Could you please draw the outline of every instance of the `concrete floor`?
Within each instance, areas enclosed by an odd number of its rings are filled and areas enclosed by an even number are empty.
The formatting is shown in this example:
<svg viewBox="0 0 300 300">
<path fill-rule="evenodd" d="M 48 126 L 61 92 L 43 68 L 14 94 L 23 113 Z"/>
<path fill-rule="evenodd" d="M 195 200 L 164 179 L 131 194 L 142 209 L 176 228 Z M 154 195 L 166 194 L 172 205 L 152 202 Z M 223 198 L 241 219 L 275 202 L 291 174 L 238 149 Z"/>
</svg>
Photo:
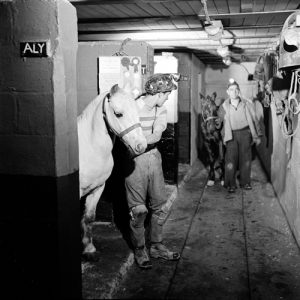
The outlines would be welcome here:
<svg viewBox="0 0 300 300">
<path fill-rule="evenodd" d="M 179 189 L 177 198 L 173 204 L 171 213 L 165 226 L 165 242 L 168 247 L 180 251 L 182 256 L 178 262 L 170 262 L 159 260 L 153 260 L 153 268 L 149 270 L 141 270 L 134 264 L 131 256 L 132 265 L 124 272 L 119 284 L 107 298 L 140 299 L 271 299 L 300 299 L 300 251 L 292 235 L 280 205 L 258 161 L 254 160 L 252 164 L 252 180 L 253 190 L 245 191 L 238 189 L 235 194 L 227 194 L 226 190 L 218 183 L 212 187 L 206 187 L 207 172 L 199 162 L 195 165 L 188 181 Z"/>
</svg>

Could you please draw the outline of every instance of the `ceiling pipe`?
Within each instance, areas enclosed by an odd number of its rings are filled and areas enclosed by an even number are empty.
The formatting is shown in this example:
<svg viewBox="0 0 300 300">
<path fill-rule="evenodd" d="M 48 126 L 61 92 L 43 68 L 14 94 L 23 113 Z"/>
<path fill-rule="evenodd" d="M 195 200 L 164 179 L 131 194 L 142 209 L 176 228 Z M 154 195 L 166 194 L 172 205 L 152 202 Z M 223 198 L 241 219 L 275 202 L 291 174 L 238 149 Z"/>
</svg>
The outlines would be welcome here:
<svg viewBox="0 0 300 300">
<path fill-rule="evenodd" d="M 78 33 L 81 34 L 118 34 L 118 33 L 122 34 L 127 33 L 125 34 L 144 33 L 151 33 L 156 32 L 154 33 L 167 32 L 174 32 L 178 33 L 183 32 L 203 32 L 205 31 L 201 28 L 203 27 L 195 28 L 185 28 L 177 29 L 179 28 L 171 29 L 156 29 L 154 30 L 149 28 L 149 30 L 135 30 L 118 30 L 120 29 L 112 30 L 100 30 L 97 28 L 93 29 L 89 27 L 83 29 L 80 25 L 79 28 Z M 255 26 L 234 26 L 224 27 L 224 30 L 236 30 L 257 29 L 265 29 L 276 28 L 281 29 L 283 25 L 267 25 L 263 26 L 257 25 L 253 25 Z M 279 29 L 278 34 L 280 31 Z"/>
<path fill-rule="evenodd" d="M 79 31 L 79 40 L 84 38 L 93 40 L 97 39 L 98 40 L 123 40 L 128 37 L 135 40 L 150 41 L 175 41 L 186 40 L 188 36 L 178 37 L 165 37 L 160 39 L 156 38 L 154 40 L 151 36 L 144 34 L 146 33 L 137 32 L 135 36 L 133 32 L 131 36 L 128 32 L 122 33 L 114 33 L 110 32 L 110 33 L 83 31 Z M 232 36 L 234 35 L 223 36 L 222 39 L 236 39 L 234 40 L 241 39 L 266 38 L 278 38 L 280 32 L 276 33 L 267 34 L 251 35 L 246 36 L 244 35 L 238 35 Z M 187 39 L 190 40 L 199 40 L 201 37 L 201 40 L 210 40 L 203 31 L 197 36 L 192 36 Z M 157 35 L 160 33 L 152 30 L 151 35 Z M 164 32 L 167 33 L 169 32 Z"/>
<path fill-rule="evenodd" d="M 172 21 L 188 19 L 206 19 L 206 16 L 201 14 L 202 15 L 187 15 L 165 16 L 156 17 L 158 16 L 152 17 L 136 17 L 128 18 L 130 17 L 122 18 L 79 18 L 78 21 L 79 24 L 84 23 L 112 23 L 135 22 L 142 22 L 140 21 L 148 22 Z M 244 18 L 253 16 L 257 17 L 269 15 L 268 16 L 284 15 L 282 14 L 287 15 L 291 14 L 297 10 L 285 10 L 283 11 L 279 11 L 257 12 L 242 13 L 220 14 L 211 14 L 210 17 L 221 20 L 222 19 L 240 18 Z"/>
</svg>

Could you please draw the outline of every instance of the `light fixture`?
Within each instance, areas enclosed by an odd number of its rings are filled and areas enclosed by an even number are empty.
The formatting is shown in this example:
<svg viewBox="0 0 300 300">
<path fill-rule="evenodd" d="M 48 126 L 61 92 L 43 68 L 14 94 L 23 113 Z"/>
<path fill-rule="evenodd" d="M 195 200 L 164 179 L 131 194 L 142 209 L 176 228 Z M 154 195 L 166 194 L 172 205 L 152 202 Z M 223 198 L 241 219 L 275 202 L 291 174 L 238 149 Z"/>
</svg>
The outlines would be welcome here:
<svg viewBox="0 0 300 300">
<path fill-rule="evenodd" d="M 223 32 L 223 26 L 221 21 L 219 20 L 214 20 L 212 21 L 205 21 L 204 24 L 204 29 L 208 36 L 208 38 L 215 40 L 219 40 L 222 36 Z"/>
<path fill-rule="evenodd" d="M 217 52 L 221 57 L 225 58 L 223 57 L 229 56 L 229 50 L 228 46 L 223 46 L 222 44 L 217 48 Z"/>
<path fill-rule="evenodd" d="M 187 81 L 188 79 L 188 77 L 180 73 L 172 73 L 170 74 L 172 79 L 176 82 L 183 81 Z"/>
<path fill-rule="evenodd" d="M 223 26 L 221 21 L 219 20 L 211 20 L 208 13 L 207 4 L 207 0 L 201 0 L 203 7 L 205 13 L 206 19 L 203 24 L 205 32 L 207 33 L 209 39 L 218 40 L 220 40 L 222 36 L 223 30 Z"/>
<path fill-rule="evenodd" d="M 223 58 L 223 63 L 228 66 L 232 63 L 230 56 L 225 56 L 227 57 Z"/>
</svg>

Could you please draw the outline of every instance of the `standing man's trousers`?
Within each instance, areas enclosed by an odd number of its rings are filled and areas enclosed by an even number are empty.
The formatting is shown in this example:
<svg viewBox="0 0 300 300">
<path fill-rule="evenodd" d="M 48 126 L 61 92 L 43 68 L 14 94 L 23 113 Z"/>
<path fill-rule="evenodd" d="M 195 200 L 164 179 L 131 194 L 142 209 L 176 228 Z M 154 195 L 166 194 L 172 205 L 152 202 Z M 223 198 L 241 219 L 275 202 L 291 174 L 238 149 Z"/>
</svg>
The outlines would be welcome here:
<svg viewBox="0 0 300 300">
<path fill-rule="evenodd" d="M 236 187 L 236 174 L 237 168 L 239 168 L 240 174 L 240 185 L 243 186 L 246 184 L 250 184 L 251 167 L 252 155 L 251 147 L 252 143 L 252 138 L 251 133 L 249 127 L 246 128 L 232 131 L 233 139 L 226 143 L 225 166 L 225 172 L 224 185 L 227 187 Z"/>
<path fill-rule="evenodd" d="M 136 247 L 142 247 L 145 243 L 144 230 L 144 223 L 148 210 L 145 205 L 149 206 L 151 213 L 151 242 L 153 243 L 162 242 L 163 236 L 162 238 L 163 225 L 167 216 L 168 210 L 166 207 L 166 194 L 165 185 L 162 167 L 162 161 L 160 152 L 156 148 L 139 156 L 134 159 L 135 165 L 134 171 L 125 179 L 125 184 L 128 204 L 131 217 L 130 224 L 133 245 Z M 149 205 L 146 204 L 147 195 L 149 198 Z"/>
</svg>

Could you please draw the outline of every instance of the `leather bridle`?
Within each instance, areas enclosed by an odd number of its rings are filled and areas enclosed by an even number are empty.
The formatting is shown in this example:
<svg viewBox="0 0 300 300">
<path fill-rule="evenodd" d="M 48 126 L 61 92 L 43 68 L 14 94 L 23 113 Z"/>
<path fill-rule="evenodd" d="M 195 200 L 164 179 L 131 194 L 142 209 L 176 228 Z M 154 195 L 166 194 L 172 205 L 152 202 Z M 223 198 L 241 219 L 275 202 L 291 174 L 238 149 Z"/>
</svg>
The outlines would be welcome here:
<svg viewBox="0 0 300 300">
<path fill-rule="evenodd" d="M 139 127 L 141 127 L 141 124 L 139 123 L 137 123 L 131 126 L 119 133 L 117 132 L 110 126 L 105 109 L 105 104 L 106 98 L 109 103 L 110 101 L 110 93 L 108 93 L 104 98 L 103 100 L 102 107 L 103 116 L 106 127 L 110 134 L 110 135 L 113 134 L 114 136 L 118 136 L 119 138 L 123 138 L 123 136 L 124 136 L 133 130 Z"/>
<path fill-rule="evenodd" d="M 204 122 L 206 123 L 208 121 L 212 119 L 216 119 L 219 117 L 212 117 L 214 116 L 208 117 L 205 119 L 203 115 L 203 114 L 202 112 L 202 117 Z"/>
</svg>

